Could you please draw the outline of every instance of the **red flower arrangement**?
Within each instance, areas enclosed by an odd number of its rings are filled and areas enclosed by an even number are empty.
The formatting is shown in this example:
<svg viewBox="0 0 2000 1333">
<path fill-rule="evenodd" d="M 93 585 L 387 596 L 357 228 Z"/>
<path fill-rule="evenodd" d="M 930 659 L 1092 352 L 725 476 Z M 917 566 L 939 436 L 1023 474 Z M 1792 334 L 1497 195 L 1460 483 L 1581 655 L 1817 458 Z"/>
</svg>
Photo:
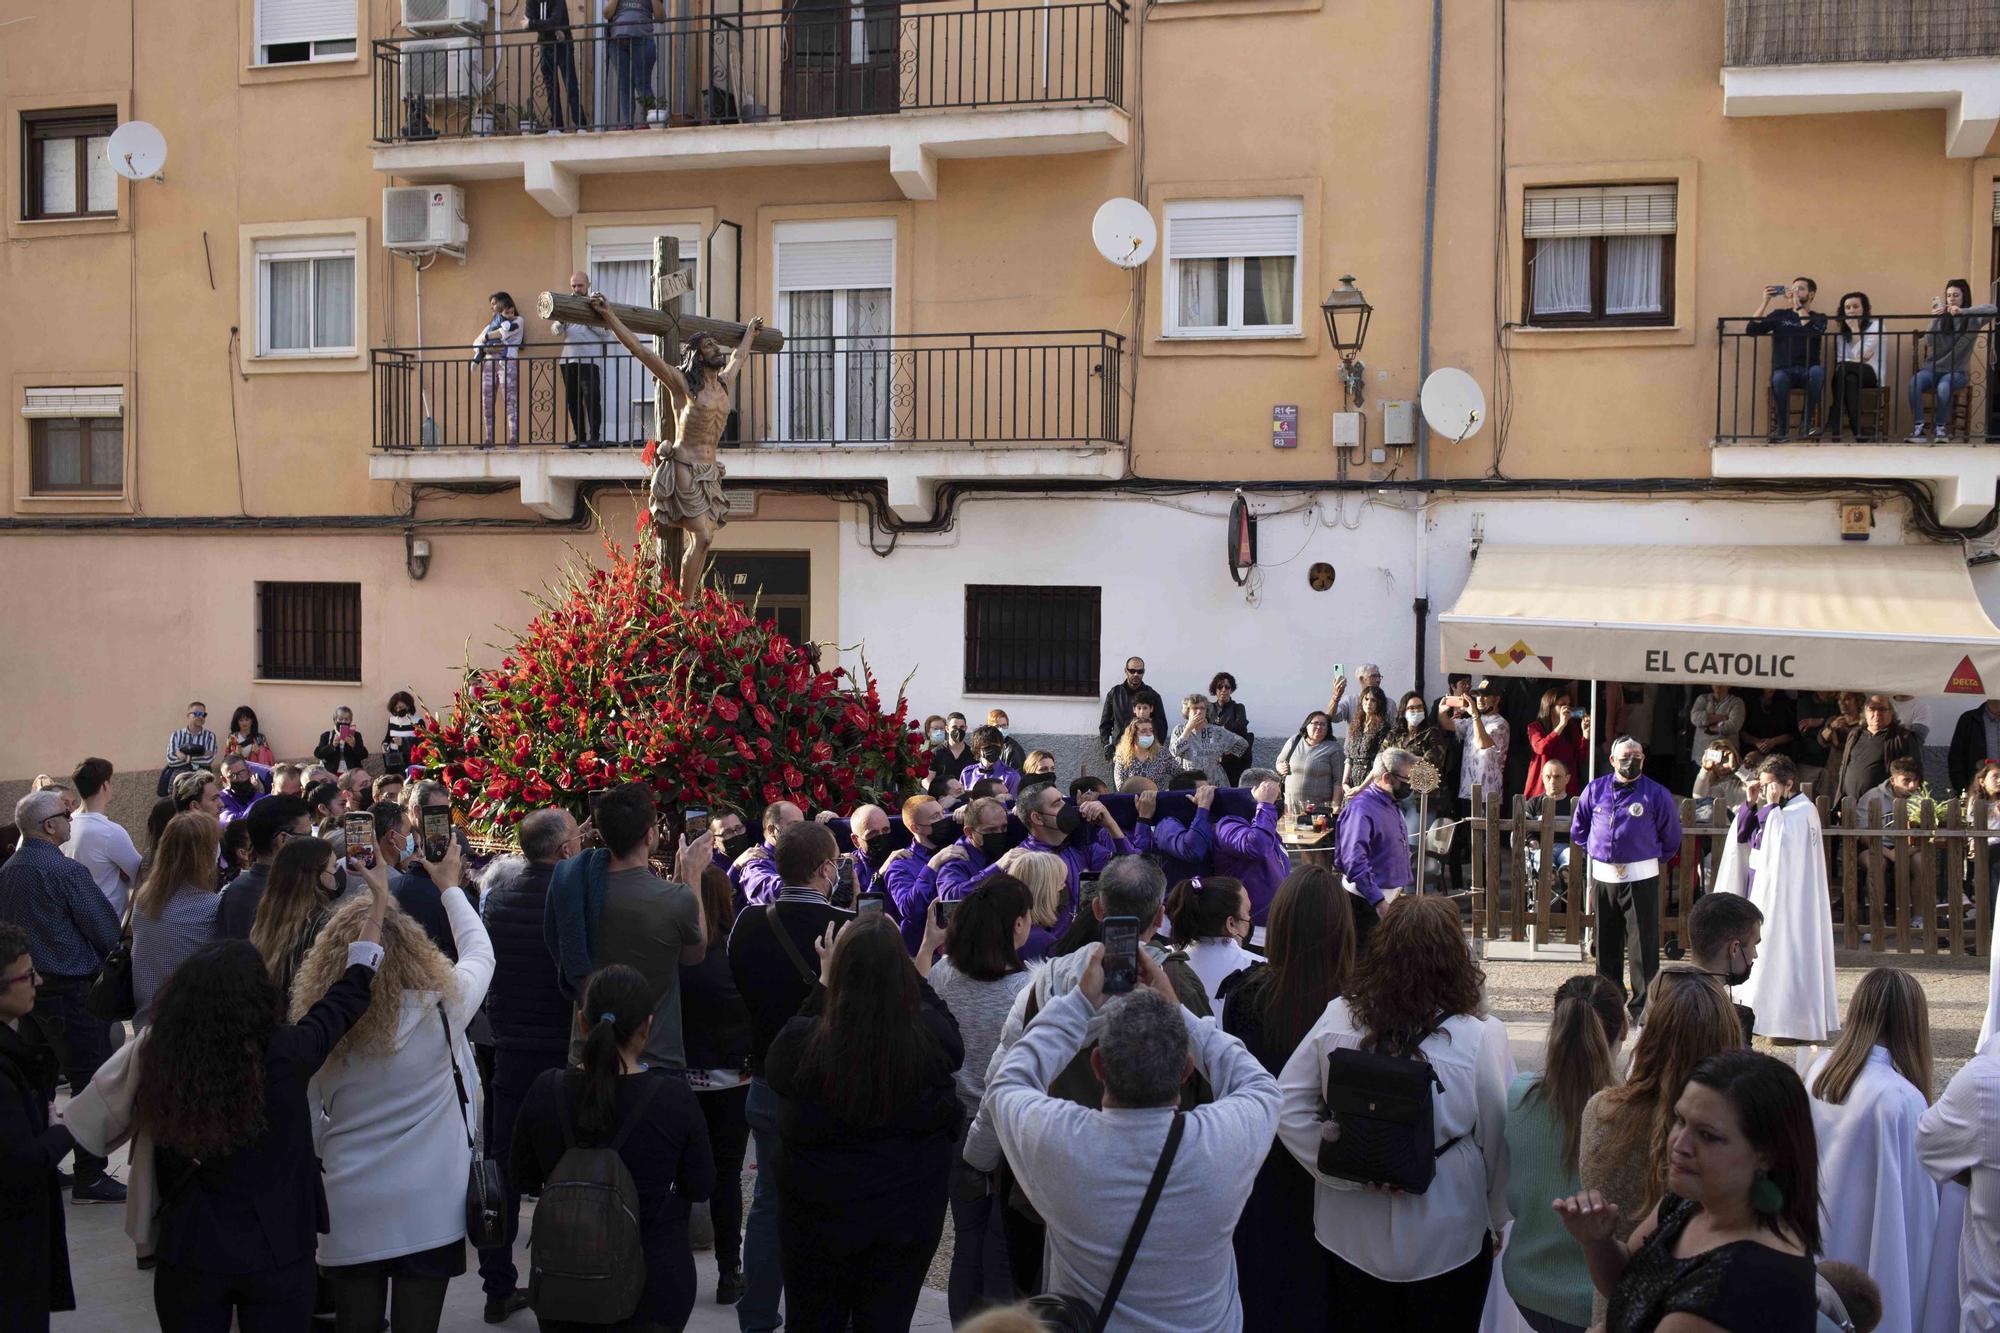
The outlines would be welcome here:
<svg viewBox="0 0 2000 1333">
<path fill-rule="evenodd" d="M 557 803 L 583 819 L 590 791 L 636 780 L 648 782 L 664 805 L 699 804 L 753 818 L 768 804 L 784 798 L 809 808 L 839 807 L 910 790 L 927 773 L 927 754 L 901 693 L 886 713 L 872 671 L 853 682 L 844 670 L 820 671 L 814 657 L 710 588 L 688 602 L 672 580 L 658 580 L 643 540 L 636 549 L 607 542 L 605 567 L 573 565 L 537 604 L 537 613 L 494 669 L 469 668 L 447 714 L 422 720 L 412 760 L 438 772 L 475 831 L 501 837 L 533 809 Z"/>
</svg>

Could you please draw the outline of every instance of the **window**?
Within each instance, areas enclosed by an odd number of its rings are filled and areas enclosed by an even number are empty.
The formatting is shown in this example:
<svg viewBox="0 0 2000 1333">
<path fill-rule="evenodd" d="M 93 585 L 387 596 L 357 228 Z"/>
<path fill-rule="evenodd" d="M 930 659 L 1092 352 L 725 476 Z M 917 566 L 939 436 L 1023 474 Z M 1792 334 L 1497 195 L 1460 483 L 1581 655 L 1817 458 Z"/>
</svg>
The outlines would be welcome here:
<svg viewBox="0 0 2000 1333">
<path fill-rule="evenodd" d="M 257 675 L 258 679 L 360 683 L 360 584 L 354 583 L 267 582 L 258 584 L 258 630 Z"/>
<path fill-rule="evenodd" d="M 781 223 L 774 229 L 780 326 L 786 330 L 787 346 L 779 358 L 778 437 L 787 442 L 887 442 L 893 438 L 890 413 L 891 341 L 894 308 L 895 226 L 894 219 L 862 219 L 853 221 Z"/>
<path fill-rule="evenodd" d="M 616 303 L 652 306 L 651 276 L 655 237 L 672 235 L 678 243 L 679 269 L 690 279 L 690 294 L 680 299 L 682 312 L 703 313 L 702 302 L 700 223 L 689 222 L 633 226 L 591 227 L 586 234 L 588 272 L 594 288 Z M 652 404 L 655 380 L 617 343 L 608 343 L 604 358 L 604 437 L 613 441 L 641 442 L 653 434 Z"/>
<path fill-rule="evenodd" d="M 718 552 L 713 556 L 711 577 L 727 598 L 796 644 L 809 643 L 811 562 L 809 553 L 730 552 Z"/>
<path fill-rule="evenodd" d="M 117 207 L 117 178 L 111 167 L 108 149 L 109 137 L 117 125 L 115 112 L 108 107 L 76 111 L 38 112 L 24 116 L 24 175 L 22 195 L 24 218 L 35 220 L 116 216 Z"/>
<path fill-rule="evenodd" d="M 31 388 L 26 391 L 21 414 L 28 419 L 31 495 L 115 495 L 123 492 L 124 444 L 122 414 L 123 388 L 115 386 Z"/>
<path fill-rule="evenodd" d="M 1302 200 L 1281 198 L 1171 202 L 1166 205 L 1166 245 L 1165 314 L 1162 327 L 1167 337 L 1283 336 L 1300 334 Z"/>
<path fill-rule="evenodd" d="M 1093 587 L 994 585 L 966 585 L 964 690 L 974 694 L 1007 694 L 1094 698 L 1098 692 L 1101 589 Z"/>
<path fill-rule="evenodd" d="M 352 356 L 356 354 L 357 301 L 354 240 L 351 236 L 270 238 L 256 242 L 258 312 L 257 355 L 269 357 Z"/>
<path fill-rule="evenodd" d="M 260 65 L 296 64 L 333 59 L 355 59 L 357 52 L 357 0 L 255 0 L 255 62 Z"/>
<path fill-rule="evenodd" d="M 1528 189 L 1524 209 L 1526 321 L 1532 324 L 1622 326 L 1671 324 L 1673 317 L 1674 248 L 1677 225 L 1677 186 L 1669 183 Z"/>
</svg>

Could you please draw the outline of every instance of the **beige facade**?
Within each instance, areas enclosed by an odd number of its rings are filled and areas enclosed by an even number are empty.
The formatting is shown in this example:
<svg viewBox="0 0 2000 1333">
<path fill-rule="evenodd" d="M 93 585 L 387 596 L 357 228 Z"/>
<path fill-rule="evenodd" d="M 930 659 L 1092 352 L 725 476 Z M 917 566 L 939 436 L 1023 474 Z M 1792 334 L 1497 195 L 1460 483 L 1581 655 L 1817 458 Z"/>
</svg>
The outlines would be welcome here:
<svg viewBox="0 0 2000 1333">
<path fill-rule="evenodd" d="M 840 344 L 845 442 L 741 449 L 729 469 L 760 498 L 724 531 L 726 548 L 810 554 L 811 636 L 846 647 L 873 633 L 871 659 L 891 681 L 913 668 L 933 707 L 976 696 L 958 672 L 959 623 L 934 621 L 921 650 L 885 640 L 883 605 L 843 600 L 847 576 L 881 554 L 880 520 L 929 517 L 951 483 L 1023 493 L 1141 478 L 1230 484 L 1422 480 L 1414 448 L 1338 459 L 1329 440 L 1341 393 L 1318 299 L 1351 273 L 1375 307 L 1365 349 L 1370 442 L 1383 443 L 1383 403 L 1416 399 L 1422 366 L 1463 368 L 1485 388 L 1492 423 L 1462 443 L 1432 442 L 1429 479 L 1727 478 L 1750 499 L 1764 478 L 1921 482 L 1961 527 L 1992 507 L 1992 471 L 1975 449 L 1718 448 L 1725 352 L 1716 321 L 1753 312 L 1766 284 L 1815 275 L 1825 310 L 1848 288 L 1870 291 L 1877 313 L 1920 315 L 1946 278 L 1966 277 L 1981 301 L 1994 281 L 2000 159 L 1978 99 L 2000 83 L 1992 34 L 1941 63 L 1922 50 L 1841 49 L 1811 84 L 1757 85 L 1811 62 L 1725 35 L 1738 7 L 1723 0 L 1453 0 L 1443 7 L 1428 355 L 1422 343 L 1432 6 L 1413 0 L 1188 0 L 1013 10 L 1017 41 L 938 52 L 972 17 L 953 3 L 862 9 L 827 30 L 866 46 L 883 83 L 856 114 L 789 118 L 821 88 L 785 62 L 757 123 L 744 82 L 732 117 L 690 113 L 664 77 L 669 124 L 559 136 L 519 132 L 536 87 L 514 6 L 503 39 L 474 38 L 491 81 L 485 100 L 428 102 L 420 135 L 402 84 L 397 3 L 357 0 L 353 54 L 272 66 L 258 34 L 287 17 L 289 0 L 187 0 L 170 14 L 125 0 L 79 0 L 8 27 L 0 44 L 7 213 L 0 365 L 10 389 L 9 498 L 0 548 L 12 595 L 1 640 L 0 777 L 66 767 L 87 750 L 149 766 L 188 698 L 254 703 L 286 753 L 307 749 L 334 702 L 354 701 L 370 729 L 388 692 L 409 685 L 442 702 L 457 664 L 527 614 L 518 592 L 546 576 L 586 499 L 620 538 L 631 531 L 632 452 L 549 448 L 566 429 L 551 347 L 531 350 L 520 451 L 386 439 L 394 401 L 457 431 L 477 422 L 478 371 L 467 360 L 495 289 L 528 303 L 635 228 L 686 234 L 702 266 L 694 304 L 724 318 L 805 310 L 779 271 L 781 237 L 891 236 L 888 296 L 873 313 L 943 385 L 871 386 L 855 344 Z M 1534 324 L 1524 211 L 1533 190 L 1672 185 L 1668 319 L 1619 327 Z M 1222 338 L 1173 331 L 1183 302 L 1172 222 L 1217 201 L 1269 203 L 1297 231 L 1289 329 Z M 90 109 L 158 125 L 171 147 L 163 181 L 118 182 L 106 216 L 37 218 L 36 131 L 53 111 Z M 258 681 L 258 582 L 359 582 L 362 678 L 338 685 Z M 118 389 L 123 481 L 87 496 L 36 485 L 31 390 Z M 1072 541 L 1060 523 L 990 533 L 968 504 L 953 538 L 912 536 L 894 583 L 924 582 L 959 552 L 948 582 L 1021 579 L 1021 550 Z M 468 245 L 417 264 L 384 248 L 383 188 L 410 183 L 462 189 Z M 337 341 L 351 272 L 351 336 L 312 355 L 274 350 L 269 266 L 322 253 L 352 266 L 309 278 Z M 1158 256 L 1128 274 L 1092 249 L 1091 214 L 1113 195 L 1140 197 L 1169 234 Z M 769 374 L 745 401 L 745 422 L 796 421 L 801 381 Z M 587 105 L 601 115 L 614 95 L 598 29 L 577 29 Z M 804 48 L 807 35 L 731 5 L 734 29 Z M 1272 406 L 1298 407 L 1298 448 L 1272 449 Z M 438 552 L 421 582 L 404 568 L 406 530 Z M 398 379 L 384 350 L 422 348 L 420 380 Z M 943 335 L 973 335 L 1037 352 L 999 357 Z M 713 67 L 661 37 L 672 70 Z M 700 4 L 671 11 L 707 35 L 716 19 Z M 1973 0 L 1928 0 L 1918 9 L 1975 13 Z M 459 137 L 478 106 L 494 132 Z M 1129 496 L 1136 534 L 1154 507 Z M 856 491 L 887 495 L 872 520 Z M 552 341 L 529 309 L 529 342 Z"/>
</svg>

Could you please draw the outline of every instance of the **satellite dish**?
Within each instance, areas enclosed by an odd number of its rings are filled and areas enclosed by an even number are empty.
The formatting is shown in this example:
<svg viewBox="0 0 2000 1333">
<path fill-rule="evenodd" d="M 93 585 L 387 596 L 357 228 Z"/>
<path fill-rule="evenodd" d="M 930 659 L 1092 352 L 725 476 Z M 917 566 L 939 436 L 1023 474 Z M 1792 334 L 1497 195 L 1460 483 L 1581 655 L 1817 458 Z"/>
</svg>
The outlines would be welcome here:
<svg viewBox="0 0 2000 1333">
<path fill-rule="evenodd" d="M 1121 268 L 1132 269 L 1144 264 L 1152 255 L 1157 244 L 1157 227 L 1145 205 L 1134 199 L 1121 197 L 1108 200 L 1095 212 L 1092 227 L 1093 239 L 1097 249 L 1108 260 Z"/>
<path fill-rule="evenodd" d="M 108 153 L 111 166 L 116 174 L 130 180 L 158 179 L 163 171 L 167 156 L 167 146 L 163 135 L 154 125 L 141 121 L 131 121 L 118 126 L 108 139 Z"/>
<path fill-rule="evenodd" d="M 1477 432 L 1485 421 L 1485 401 L 1482 391 L 1472 376 L 1463 370 L 1447 367 L 1433 372 L 1423 384 L 1420 396 L 1421 409 L 1426 422 L 1433 432 L 1457 442 Z"/>
</svg>

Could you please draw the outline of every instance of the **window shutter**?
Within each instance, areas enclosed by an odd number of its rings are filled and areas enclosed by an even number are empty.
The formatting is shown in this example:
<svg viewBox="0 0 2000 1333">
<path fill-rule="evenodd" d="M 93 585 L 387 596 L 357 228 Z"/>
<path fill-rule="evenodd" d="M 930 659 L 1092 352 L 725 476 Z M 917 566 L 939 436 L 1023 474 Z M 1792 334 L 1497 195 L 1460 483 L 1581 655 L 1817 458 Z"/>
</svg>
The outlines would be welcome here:
<svg viewBox="0 0 2000 1333">
<path fill-rule="evenodd" d="M 1671 183 L 1593 187 L 1569 187 L 1527 190 L 1525 197 L 1523 237 L 1533 239 L 1627 235 L 1669 235 L 1677 230 L 1677 187 Z"/>
<path fill-rule="evenodd" d="M 27 388 L 21 415 L 30 418 L 122 417 L 123 403 L 122 386 L 91 386 L 82 387 Z"/>
<path fill-rule="evenodd" d="M 778 290 L 785 291 L 893 288 L 895 263 L 893 238 L 865 239 L 780 241 L 778 247 Z"/>
<path fill-rule="evenodd" d="M 1167 249 L 1170 260 L 1246 256 L 1294 256 L 1300 253 L 1302 219 L 1298 212 L 1209 216 L 1174 217 L 1170 212 L 1167 222 Z"/>
<path fill-rule="evenodd" d="M 1996 182 L 1994 187 L 1993 200 L 1993 221 L 1996 226 L 2000 226 L 2000 182 Z"/>
<path fill-rule="evenodd" d="M 256 42 L 261 46 L 318 41 L 357 40 L 357 0 L 256 0 L 255 28 Z"/>
</svg>

